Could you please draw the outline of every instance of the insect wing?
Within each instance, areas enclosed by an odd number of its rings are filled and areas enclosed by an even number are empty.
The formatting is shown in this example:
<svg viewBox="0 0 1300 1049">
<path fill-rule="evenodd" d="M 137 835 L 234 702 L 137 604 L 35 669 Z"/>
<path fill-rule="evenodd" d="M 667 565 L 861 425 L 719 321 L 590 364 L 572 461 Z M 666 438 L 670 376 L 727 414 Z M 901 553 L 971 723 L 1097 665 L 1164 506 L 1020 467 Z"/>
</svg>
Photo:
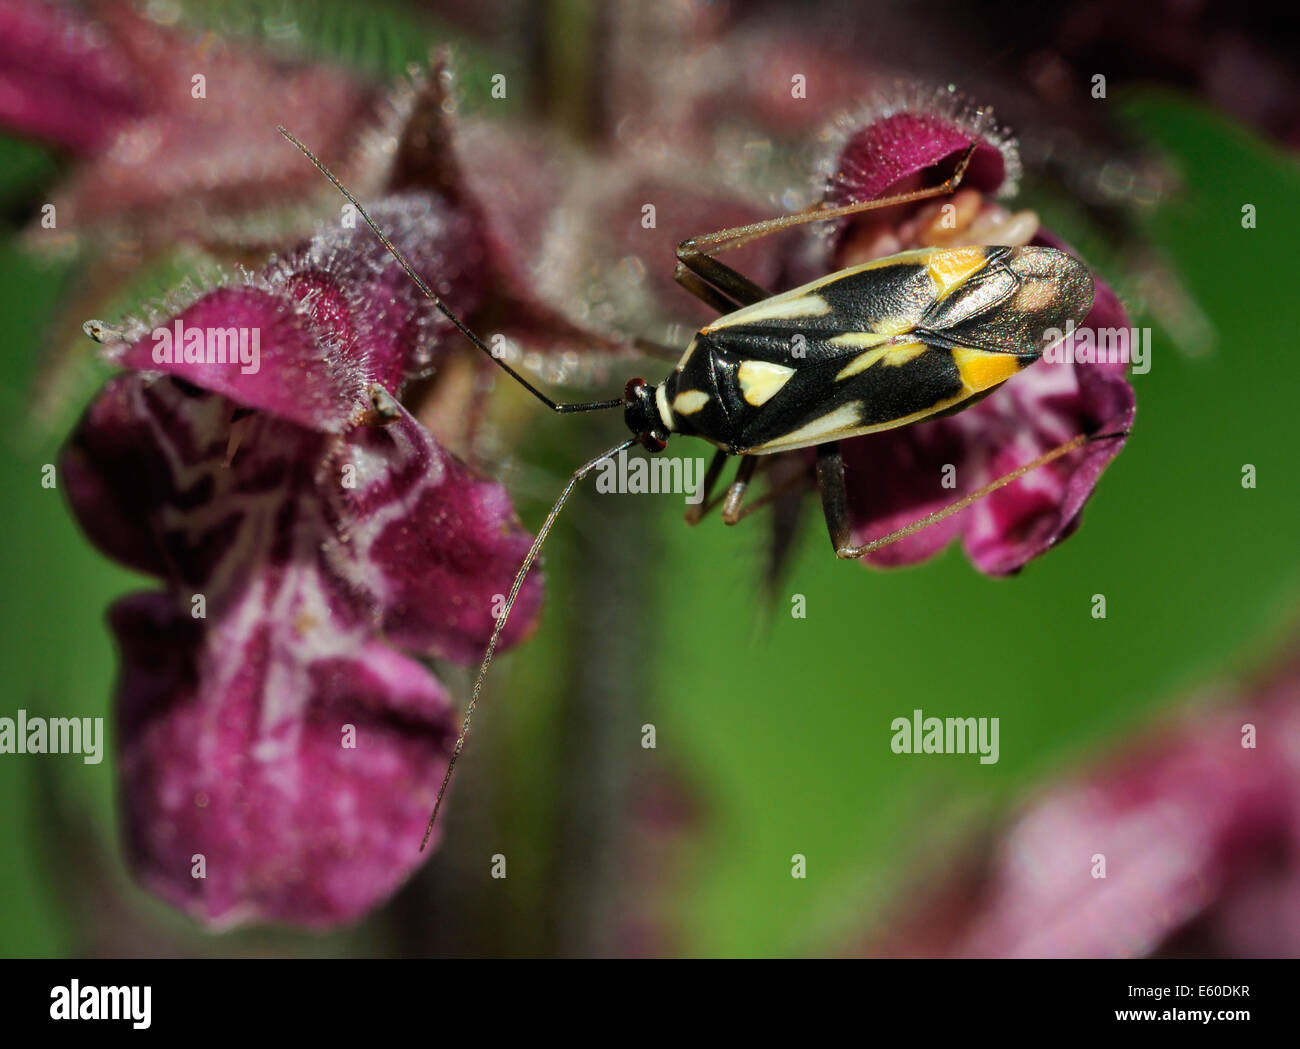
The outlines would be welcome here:
<svg viewBox="0 0 1300 1049">
<path fill-rule="evenodd" d="M 1046 333 L 1061 331 L 1069 320 L 1081 325 L 1092 304 L 1094 285 L 1090 272 L 1080 261 L 1062 251 L 1046 247 L 1031 246 L 1022 248 L 968 249 L 990 251 L 988 262 L 945 293 L 941 291 L 919 322 L 917 335 L 928 344 L 958 346 L 986 351 L 1039 358 L 1049 344 Z M 932 271 L 940 260 L 930 262 Z"/>
<path fill-rule="evenodd" d="M 837 274 L 730 314 L 704 330 L 712 372 L 727 413 L 732 449 L 760 453 L 795 448 L 911 423 L 956 408 L 969 399 L 990 390 L 1039 358 L 1047 345 L 1044 334 L 1088 313 L 1094 288 L 1087 268 L 1067 254 L 1047 247 L 972 247 L 908 252 Z"/>
</svg>

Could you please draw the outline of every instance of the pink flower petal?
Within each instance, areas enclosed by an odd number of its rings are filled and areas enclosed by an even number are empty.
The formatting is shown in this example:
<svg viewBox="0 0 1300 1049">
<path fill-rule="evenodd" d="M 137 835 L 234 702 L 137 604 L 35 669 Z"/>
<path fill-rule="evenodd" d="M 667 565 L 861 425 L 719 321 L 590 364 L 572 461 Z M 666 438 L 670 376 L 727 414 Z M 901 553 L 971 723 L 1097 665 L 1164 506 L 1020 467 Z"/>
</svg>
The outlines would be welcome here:
<svg viewBox="0 0 1300 1049">
<path fill-rule="evenodd" d="M 124 662 L 117 696 L 125 832 L 130 866 L 145 886 L 206 924 L 222 928 L 253 921 L 277 921 L 321 929 L 357 919 L 393 892 L 428 854 L 417 849 L 456 732 L 452 706 L 440 684 L 420 665 L 378 642 L 303 637 L 270 607 L 250 607 L 217 622 L 196 621 L 167 594 L 125 597 L 110 612 Z"/>
<path fill-rule="evenodd" d="M 507 592 L 530 542 L 501 485 L 477 477 L 447 453 L 397 404 L 388 426 L 358 427 L 344 437 L 318 434 L 263 414 L 234 419 L 237 407 L 221 396 L 188 390 L 171 379 L 152 382 L 131 374 L 112 381 L 76 430 L 62 464 L 70 502 L 88 534 L 102 549 L 136 568 L 159 575 L 184 597 L 202 592 L 209 617 L 229 616 L 248 591 L 280 585 L 286 575 L 311 570 L 321 606 L 309 618 L 333 620 L 340 631 L 362 622 L 404 648 L 465 662 L 478 660 L 495 623 L 496 597 Z M 507 647 L 530 632 L 540 607 L 542 583 L 536 574 L 526 582 L 501 643 Z"/>
<path fill-rule="evenodd" d="M 125 342 L 108 347 L 113 360 L 130 369 L 170 373 L 206 390 L 221 393 L 243 407 L 263 410 L 312 430 L 340 432 L 353 426 L 370 406 L 369 387 L 377 383 L 397 396 L 408 379 L 429 373 L 449 338 L 461 338 L 452 325 L 424 296 L 374 235 L 358 220 L 358 228 L 329 227 L 266 269 L 250 283 L 212 290 L 156 328 L 135 324 Z M 372 211 L 375 218 L 437 293 L 452 299 L 463 310 L 473 310 L 481 290 L 476 282 L 480 253 L 468 221 L 436 200 L 415 194 L 387 199 Z"/>
<path fill-rule="evenodd" d="M 1297 725 L 1293 693 L 1291 703 L 1223 709 L 1200 716 L 1052 792 L 1023 815 L 1010 830 L 993 860 L 992 891 L 956 951 L 967 956 L 1109 957 L 1149 955 L 1194 920 L 1221 907 L 1220 928 L 1257 938 L 1286 909 L 1280 896 L 1267 890 L 1276 857 L 1295 854 L 1299 797 L 1294 755 L 1286 751 L 1286 742 Z M 1243 748 L 1243 724 L 1255 725 L 1258 747 Z M 1095 856 L 1105 856 L 1106 878 L 1094 877 Z M 1283 953 L 1296 953 L 1300 945 L 1292 933 Z M 1275 935 L 1269 937 L 1275 952 L 1284 941 Z M 1244 885 L 1253 898 L 1236 895 Z"/>
<path fill-rule="evenodd" d="M 503 486 L 477 477 L 437 446 L 432 437 L 403 411 L 401 418 L 387 426 L 357 429 L 334 461 L 346 460 L 356 466 L 356 486 L 332 489 L 329 498 L 341 522 L 339 541 L 326 547 L 327 559 L 341 562 L 339 569 L 377 611 L 378 624 L 394 644 L 467 664 L 479 660 L 495 624 L 495 616 L 533 539 L 517 518 Z M 531 632 L 541 606 L 542 588 L 540 573 L 529 573 L 499 644 L 506 648 Z"/>
<path fill-rule="evenodd" d="M 61 228 L 82 229 L 111 221 L 121 222 L 146 239 L 171 243 L 184 234 L 204 241 L 231 218 L 287 201 L 316 186 L 319 175 L 275 133 L 276 124 L 290 126 L 329 161 L 335 161 L 351 143 L 352 129 L 373 112 L 378 94 L 339 69 L 274 60 L 264 50 L 215 42 L 213 37 L 160 27 L 125 3 L 96 4 L 96 21 L 77 30 L 94 42 L 84 56 L 71 55 L 62 62 L 123 70 L 123 79 L 138 87 L 138 119 L 110 121 L 102 131 L 83 129 L 96 121 L 95 92 L 89 92 L 79 137 L 96 147 L 56 199 Z M 41 65 L 45 60 L 38 39 L 24 39 L 13 47 L 22 66 Z M 59 92 L 46 96 L 52 111 L 42 117 L 56 123 Z M 203 97 L 196 97 L 194 75 L 203 75 Z"/>
<path fill-rule="evenodd" d="M 1008 164 L 998 142 L 988 140 L 947 113 L 907 110 L 889 114 L 864 125 L 846 137 L 828 181 L 826 200 L 834 206 L 877 198 L 906 179 L 938 166 L 946 160 L 956 161 L 973 141 L 980 143 L 968 167 L 963 184 L 990 193 L 1002 186 L 1008 175 Z"/>
<path fill-rule="evenodd" d="M 104 44 L 106 34 L 71 6 L 35 0 L 8 0 L 0 9 L 0 125 L 81 153 L 90 153 L 106 144 L 123 125 L 142 114 L 146 107 L 144 86 L 132 69 L 118 60 Z"/>
</svg>

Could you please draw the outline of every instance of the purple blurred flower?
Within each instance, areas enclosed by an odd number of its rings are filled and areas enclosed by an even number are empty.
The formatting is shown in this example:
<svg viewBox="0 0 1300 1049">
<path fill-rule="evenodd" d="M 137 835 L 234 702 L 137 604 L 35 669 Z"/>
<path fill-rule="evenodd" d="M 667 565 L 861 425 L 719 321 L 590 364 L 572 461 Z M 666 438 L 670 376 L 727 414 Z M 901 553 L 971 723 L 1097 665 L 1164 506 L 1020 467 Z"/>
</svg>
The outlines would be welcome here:
<svg viewBox="0 0 1300 1049">
<path fill-rule="evenodd" d="M 1300 957 L 1300 736 L 1300 665 L 1293 661 L 1271 679 L 1225 703 L 1197 709 L 1122 752 L 1106 758 L 1037 799 L 1000 837 L 987 862 L 962 866 L 931 900 L 870 953 L 1013 957 L 1119 957 L 1190 953 L 1202 957 Z M 1105 878 L 1097 876 L 1104 856 Z"/>
<path fill-rule="evenodd" d="M 275 131 L 278 123 L 291 128 L 366 201 L 401 194 L 427 198 L 443 215 L 472 227 L 447 271 L 472 277 L 476 298 L 454 304 L 477 327 L 501 338 L 504 359 L 544 370 L 546 381 L 602 380 L 609 362 L 629 349 L 624 341 L 569 313 L 566 303 L 537 292 L 538 242 L 554 207 L 548 193 L 558 175 L 550 139 L 530 140 L 456 117 L 452 74 L 444 57 L 389 92 L 338 67 L 283 59 L 245 41 L 236 47 L 215 36 L 157 24 L 126 4 L 105 0 L 90 12 L 38 0 L 18 0 L 0 15 L 0 126 L 70 149 L 77 161 L 53 195 L 58 228 L 32 227 L 26 240 L 33 248 L 104 245 L 108 256 L 83 254 L 88 267 L 79 280 L 80 316 L 108 309 L 126 276 L 183 245 L 200 247 L 205 261 L 240 265 L 303 239 L 323 209 L 336 213 L 342 202 L 316 170 Z M 435 432 L 456 453 L 470 458 L 491 365 L 462 344 L 443 362 L 449 366 L 414 408 L 426 423 L 449 399 L 469 411 L 442 412 Z M 82 356 L 69 354 L 72 336 L 51 339 L 34 399 L 43 415 L 75 396 Z M 195 97 L 192 75 L 205 76 L 203 97 Z M 282 377 L 266 375 L 268 388 Z"/>
<path fill-rule="evenodd" d="M 86 412 L 67 447 L 62 468 L 72 508 L 91 539 L 109 556 L 164 581 L 165 590 L 124 598 L 109 615 L 124 661 L 117 693 L 126 841 L 133 870 L 155 892 L 213 926 L 268 919 L 321 927 L 356 918 L 387 897 L 420 860 L 416 847 L 455 733 L 450 699 L 417 655 L 468 663 L 479 658 L 528 542 L 502 486 L 479 479 L 445 449 L 472 459 L 491 367 L 422 296 L 354 214 L 346 221 L 248 275 L 96 334 L 126 373 L 109 382 Z M 158 25 L 123 3 L 98 3 L 89 16 L 74 7 L 20 0 L 0 17 L 0 123 L 71 150 L 79 160 L 57 197 L 60 228 L 145 249 L 119 256 L 137 265 L 153 251 L 191 241 L 234 263 L 302 238 L 304 196 L 319 195 L 333 215 L 342 203 L 310 164 L 274 131 L 282 121 L 338 167 L 433 288 L 478 329 L 505 337 L 508 360 L 530 350 L 550 354 L 552 380 L 569 376 L 574 346 L 608 356 L 622 348 L 533 292 L 537 232 L 549 216 L 545 195 L 499 192 L 499 172 L 535 169 L 538 147 L 480 128 L 472 149 L 463 148 L 445 61 L 387 95 L 335 68 L 276 60 L 262 50 Z M 530 631 L 541 603 L 541 579 L 529 578 L 502 641 L 508 647 Z M 213 362 L 211 332 L 242 334 L 242 361 Z M 102 298 L 128 266 L 107 266 L 90 283 Z M 170 353 L 154 336 L 175 332 Z M 200 98 L 190 77 L 207 78 Z"/>
<path fill-rule="evenodd" d="M 372 120 L 382 93 L 335 68 L 276 60 L 254 47 L 232 47 L 209 34 L 202 36 L 162 27 L 122 2 L 92 4 L 93 17 L 71 6 L 37 0 L 9 0 L 0 14 L 0 125 L 71 151 L 81 160 L 54 198 L 61 229 L 83 232 L 110 223 L 155 246 L 182 235 L 205 241 L 269 205 L 284 205 L 318 185 L 318 177 L 275 133 L 276 124 L 288 124 L 330 163 L 344 156 L 358 127 Z M 194 76 L 202 76 L 202 97 L 197 97 Z"/>
<path fill-rule="evenodd" d="M 321 927 L 357 917 L 391 893 L 421 859 L 416 847 L 455 734 L 452 705 L 434 675 L 400 649 L 465 663 L 479 657 L 493 626 L 493 595 L 506 592 L 529 542 L 501 485 L 479 479 L 448 455 L 396 399 L 407 380 L 429 372 L 449 326 L 365 229 L 327 231 L 245 282 L 207 292 L 162 325 L 169 331 L 245 330 L 261 340 L 256 369 L 198 359 L 169 362 L 145 324 L 136 323 L 107 349 L 128 370 L 103 389 L 71 438 L 62 466 L 71 505 L 89 536 L 106 554 L 165 582 L 165 590 L 126 597 L 109 614 L 124 660 L 116 695 L 126 834 L 132 868 L 149 888 L 213 926 L 259 919 Z M 473 230 L 423 197 L 407 195 L 376 206 L 375 215 L 434 287 L 469 307 L 480 292 L 471 281 Z M 541 600 L 540 582 L 529 579 L 503 640 L 512 644 L 530 629 Z M 201 855 L 205 877 L 193 876 Z"/>
<path fill-rule="evenodd" d="M 146 89 L 137 71 L 103 46 L 103 33 L 76 8 L 35 0 L 15 0 L 0 9 L 0 123 L 20 133 L 27 134 L 75 152 L 98 150 L 123 126 L 146 112 Z"/>
</svg>

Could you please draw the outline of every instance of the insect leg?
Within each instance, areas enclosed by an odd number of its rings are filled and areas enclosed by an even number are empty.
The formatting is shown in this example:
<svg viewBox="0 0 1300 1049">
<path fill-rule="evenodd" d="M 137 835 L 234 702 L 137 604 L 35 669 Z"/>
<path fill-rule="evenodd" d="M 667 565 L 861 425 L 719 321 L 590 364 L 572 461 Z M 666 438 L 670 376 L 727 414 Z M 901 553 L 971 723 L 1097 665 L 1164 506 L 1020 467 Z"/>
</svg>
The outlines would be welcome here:
<svg viewBox="0 0 1300 1049">
<path fill-rule="evenodd" d="M 699 273 L 685 267 L 679 262 L 674 273 L 674 279 L 684 288 L 718 313 L 723 315 L 736 311 L 742 304 L 732 299 L 712 285 Z"/>
<path fill-rule="evenodd" d="M 674 274 L 674 279 L 700 297 L 705 298 L 690 282 L 704 283 L 710 291 L 717 289 L 727 301 L 735 300 L 733 304 L 719 312 L 729 313 L 741 306 L 750 305 L 770 297 L 771 293 L 755 283 L 733 268 L 702 252 L 694 246 L 694 241 L 683 241 L 676 249 L 678 261 Z M 717 309 L 717 297 L 704 299 Z"/>
<path fill-rule="evenodd" d="M 741 506 L 735 516 L 735 523 L 742 521 L 753 513 L 769 505 L 787 493 L 797 489 L 806 488 L 808 483 L 808 473 L 805 467 L 793 472 L 785 472 L 785 476 L 775 478 L 776 467 L 766 467 L 767 489 L 761 496 Z"/>
<path fill-rule="evenodd" d="M 495 623 L 475 680 L 462 725 L 451 755 L 420 847 L 421 852 L 427 845 L 455 766 L 463 748 L 487 672 L 493 660 L 495 651 L 514 604 L 529 571 L 537 558 L 548 535 L 561 510 L 575 486 L 602 462 L 628 449 L 637 442 L 632 438 L 590 460 L 573 473 L 542 524 L 514 579 L 502 611 Z"/>
<path fill-rule="evenodd" d="M 758 465 L 758 456 L 743 456 L 735 478 L 729 487 L 722 505 L 722 518 L 725 524 L 734 525 L 739 521 L 741 509 L 748 486 Z"/>
<path fill-rule="evenodd" d="M 850 522 L 847 507 L 847 498 L 841 450 L 838 441 L 817 445 L 816 472 L 818 488 L 822 499 L 824 513 L 831 541 L 837 555 L 841 557 L 852 556 L 843 552 L 852 547 Z"/>
<path fill-rule="evenodd" d="M 688 507 L 685 517 L 687 525 L 695 525 L 716 507 L 721 500 L 713 498 L 713 491 L 729 456 L 724 449 L 717 449 L 708 467 L 703 481 L 701 502 Z"/>
<path fill-rule="evenodd" d="M 949 194 L 959 186 L 977 144 L 972 143 L 963 155 L 952 175 L 940 185 L 832 208 L 816 205 L 797 213 L 693 237 L 679 243 L 676 250 L 678 261 L 674 279 L 720 312 L 729 312 L 736 307 L 724 307 L 715 293 L 706 293 L 708 284 L 744 307 L 769 297 L 770 293 L 738 271 L 713 257 L 775 232 L 808 222 L 824 221 L 867 211 Z M 692 275 L 708 283 L 702 288 L 698 280 L 692 282 Z"/>
<path fill-rule="evenodd" d="M 769 487 L 761 496 L 736 508 L 733 517 L 727 524 L 738 523 L 757 511 L 769 505 L 787 493 L 806 486 L 808 479 L 807 470 L 801 469 L 792 473 L 787 471 L 783 477 L 769 479 Z M 735 486 L 723 495 L 709 499 L 708 495 L 728 454 L 720 451 L 711 464 L 705 480 L 706 501 L 687 510 L 687 523 L 693 525 L 730 497 Z M 774 471 L 768 468 L 768 476 Z M 767 461 L 762 465 L 767 469 Z"/>
<path fill-rule="evenodd" d="M 818 479 L 829 531 L 838 557 L 849 559 L 860 558 L 943 520 L 969 507 L 974 503 L 1039 468 L 1092 442 L 1127 437 L 1128 431 L 1101 435 L 1081 434 L 1059 445 L 943 508 L 865 544 L 853 545 L 851 537 L 851 526 L 848 516 L 842 463 L 838 448 L 825 454 L 826 465 L 823 469 L 823 448 L 818 449 Z"/>
<path fill-rule="evenodd" d="M 739 289 L 745 287 L 758 292 L 763 290 L 728 267 L 713 260 L 725 273 L 712 269 L 709 263 L 710 256 L 734 249 L 775 232 L 811 222 L 824 221 L 868 211 L 950 194 L 960 185 L 977 145 L 973 142 L 963 154 L 952 175 L 939 185 L 835 207 L 818 204 L 791 214 L 693 237 L 678 244 L 677 255 L 681 263 L 725 288 L 727 284 L 714 281 L 715 274 L 722 282 L 731 282 Z"/>
</svg>

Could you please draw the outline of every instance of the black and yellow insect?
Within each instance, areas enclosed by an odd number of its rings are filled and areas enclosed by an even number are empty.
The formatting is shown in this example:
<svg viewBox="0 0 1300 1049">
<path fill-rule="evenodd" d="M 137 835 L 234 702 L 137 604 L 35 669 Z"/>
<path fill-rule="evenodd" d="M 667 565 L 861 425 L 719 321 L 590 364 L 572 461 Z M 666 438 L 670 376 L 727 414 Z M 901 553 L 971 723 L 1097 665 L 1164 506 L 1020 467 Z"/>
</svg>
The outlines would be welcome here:
<svg viewBox="0 0 1300 1049">
<path fill-rule="evenodd" d="M 626 424 L 651 451 L 661 449 L 672 434 L 699 436 L 719 447 L 707 479 L 715 481 L 726 455 L 746 457 L 723 516 L 738 520 L 740 496 L 757 456 L 811 446 L 819 448 L 818 479 L 831 536 L 840 557 L 862 556 L 849 542 L 837 441 L 963 410 L 1042 356 L 1042 332 L 1087 315 L 1094 286 L 1087 268 L 1067 253 L 1046 247 L 968 247 L 907 252 L 838 272 L 792 291 L 751 301 L 700 330 L 671 374 L 656 387 L 635 380 L 627 387 Z"/>
<path fill-rule="evenodd" d="M 835 208 L 820 208 L 686 240 L 677 247 L 677 281 L 721 314 L 694 336 L 673 372 L 656 386 L 634 377 L 620 399 L 558 404 L 500 359 L 434 294 L 346 187 L 301 143 L 279 128 L 346 197 L 421 290 L 472 343 L 552 410 L 561 413 L 621 408 L 633 436 L 589 461 L 572 474 L 536 535 L 494 628 L 471 695 L 464 721 L 428 826 L 431 832 L 496 646 L 522 583 L 573 487 L 602 462 L 638 443 L 652 453 L 661 452 L 674 434 L 704 438 L 718 448 L 705 477 L 705 499 L 687 515 L 692 523 L 721 503 L 723 520 L 734 524 L 757 504 L 743 505 L 748 485 L 761 456 L 815 446 L 817 482 L 833 547 L 840 557 L 858 558 L 943 518 L 1090 441 L 1118 435 L 1080 435 L 933 514 L 864 545 L 853 545 L 838 441 L 960 411 L 982 398 L 1044 355 L 1044 333 L 1083 320 L 1091 305 L 1095 286 L 1088 268 L 1066 252 L 1046 247 L 962 247 L 913 250 L 831 274 L 801 287 L 774 296 L 713 256 L 783 228 L 946 194 L 956 189 L 976 146 L 969 147 L 950 178 L 938 186 Z M 730 456 L 741 458 L 736 478 L 721 499 L 712 497 L 723 467 Z"/>
</svg>

